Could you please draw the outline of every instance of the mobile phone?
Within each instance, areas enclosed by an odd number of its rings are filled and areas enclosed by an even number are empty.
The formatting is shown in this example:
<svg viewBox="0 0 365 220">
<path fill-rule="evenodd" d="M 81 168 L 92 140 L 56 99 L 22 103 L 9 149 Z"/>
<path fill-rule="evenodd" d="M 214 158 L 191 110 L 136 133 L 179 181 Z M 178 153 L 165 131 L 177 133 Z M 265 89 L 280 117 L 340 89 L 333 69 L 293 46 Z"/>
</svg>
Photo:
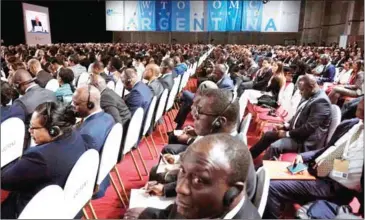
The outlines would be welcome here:
<svg viewBox="0 0 365 220">
<path fill-rule="evenodd" d="M 302 163 L 296 163 L 298 164 L 294 164 L 287 167 L 288 171 L 292 174 L 296 174 L 303 171 L 308 169 L 307 165 L 306 165 Z"/>
</svg>

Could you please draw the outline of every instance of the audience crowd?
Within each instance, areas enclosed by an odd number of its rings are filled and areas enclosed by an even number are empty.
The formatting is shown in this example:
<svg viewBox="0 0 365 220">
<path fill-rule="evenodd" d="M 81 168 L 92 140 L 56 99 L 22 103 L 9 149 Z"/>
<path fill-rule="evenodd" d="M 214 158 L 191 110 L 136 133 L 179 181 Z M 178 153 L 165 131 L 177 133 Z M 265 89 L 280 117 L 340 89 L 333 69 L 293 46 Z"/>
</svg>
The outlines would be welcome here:
<svg viewBox="0 0 365 220">
<path fill-rule="evenodd" d="M 350 44 L 347 48 L 304 46 L 231 45 L 120 43 L 91 43 L 81 44 L 61 43 L 61 44 L 29 46 L 25 45 L 1 47 L 1 123 L 13 117 L 23 120 L 26 130 L 22 157 L 1 168 L 1 189 L 11 192 L 1 205 L 1 218 L 17 218 L 29 201 L 44 187 L 53 184 L 64 187 L 68 176 L 80 156 L 88 149 L 94 149 L 101 153 L 107 136 L 116 123 L 123 124 L 124 138 L 132 117 L 139 107 L 144 110 L 144 122 L 154 96 L 158 102 L 164 91 L 172 92 L 177 78 L 181 77 L 209 51 L 209 55 L 191 75 L 198 83 L 197 89 L 184 90 L 176 96 L 174 108 L 178 111 L 175 118 L 176 130 L 168 133 L 168 143 L 162 150 L 158 163 L 150 171 L 149 181 L 144 188 L 151 195 L 163 197 L 176 197 L 175 202 L 165 209 L 147 208 L 131 208 L 124 215 L 124 219 L 145 218 L 152 219 L 175 218 L 215 218 L 234 219 L 285 218 L 285 207 L 294 204 L 304 205 L 324 200 L 338 207 L 349 204 L 354 197 L 358 198 L 361 206 L 359 213 L 351 213 L 363 217 L 363 185 L 364 159 L 363 155 L 364 83 L 364 50 Z M 279 160 L 285 153 L 297 153 L 293 165 L 305 163 L 315 180 L 288 179 L 284 180 L 272 179 L 269 184 L 266 207 L 262 211 L 257 206 L 258 190 L 261 180 L 257 174 L 265 166 L 263 160 Z M 266 120 L 257 141 L 248 145 L 243 116 L 253 113 L 254 121 Z M 93 199 L 104 197 L 110 180 L 108 175 L 94 192 Z M 157 171 L 160 163 L 168 161 L 180 167 L 162 173 Z M 299 97 L 297 105 L 288 102 L 287 97 Z M 190 113 L 193 126 L 184 126 Z M 332 126 L 340 116 L 342 123 Z M 123 142 L 120 147 L 119 162 L 124 146 Z M 335 115 L 336 109 L 340 109 L 340 115 Z M 161 125 L 168 122 L 160 120 Z"/>
</svg>

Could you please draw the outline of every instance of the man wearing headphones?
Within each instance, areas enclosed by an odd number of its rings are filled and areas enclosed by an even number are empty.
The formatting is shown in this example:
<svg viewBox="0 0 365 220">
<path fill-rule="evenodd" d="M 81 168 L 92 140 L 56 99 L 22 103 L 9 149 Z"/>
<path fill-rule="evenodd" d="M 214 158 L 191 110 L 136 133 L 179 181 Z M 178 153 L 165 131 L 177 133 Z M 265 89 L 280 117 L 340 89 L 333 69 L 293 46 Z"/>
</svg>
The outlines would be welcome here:
<svg viewBox="0 0 365 220">
<path fill-rule="evenodd" d="M 181 159 L 181 167 L 179 171 L 176 188 L 177 194 L 175 203 L 162 210 L 151 208 L 144 209 L 138 208 L 128 210 L 123 219 L 132 219 L 136 218 L 145 219 L 176 219 L 180 218 L 201 219 L 221 218 L 228 219 L 259 219 L 261 218 L 256 208 L 247 197 L 246 190 L 246 183 L 250 174 L 249 169 L 253 162 L 247 147 L 242 147 L 243 143 L 229 135 L 225 134 L 217 134 L 207 136 L 190 145 L 184 154 Z"/>
<path fill-rule="evenodd" d="M 29 122 L 31 118 L 32 113 L 33 113 L 37 106 L 45 102 L 56 102 L 57 100 L 54 92 L 46 89 L 42 88 L 35 83 L 35 79 L 31 77 L 30 73 L 27 70 L 19 69 L 14 73 L 12 85 L 22 97 L 15 100 L 9 111 L 11 113 L 6 116 L 8 118 L 13 117 L 12 112 L 19 112 L 15 109 L 22 109 L 24 113 L 24 118 L 25 118 L 24 122 L 26 126 L 26 131 L 28 131 L 27 127 L 29 126 Z M 30 139 L 29 132 L 26 132 L 24 144 L 25 149 L 29 144 Z M 6 118 L 2 118 L 2 120 L 6 120 Z"/>
<path fill-rule="evenodd" d="M 168 154 L 171 154 L 175 155 L 184 152 L 188 147 L 190 145 L 207 135 L 219 133 L 229 134 L 242 142 L 237 132 L 237 124 L 239 112 L 239 105 L 235 96 L 232 92 L 220 89 L 206 89 L 196 98 L 192 108 L 192 112 L 194 120 L 194 129 L 190 129 L 188 133 L 194 133 L 199 136 L 193 136 L 186 134 L 181 135 L 180 140 L 184 139 L 188 139 L 187 144 L 169 144 L 162 150 L 162 154 L 167 154 L 163 156 L 169 160 Z M 151 169 L 150 180 L 157 180 L 159 183 L 147 189 L 153 194 L 161 196 L 172 197 L 177 195 L 175 190 L 176 184 L 175 180 L 176 176 L 172 170 L 170 173 L 157 174 L 157 166 Z M 249 169 L 250 174 L 247 181 L 247 190 L 248 198 L 252 199 L 254 195 L 256 187 L 256 178 L 253 163 Z M 240 147 L 247 148 L 243 143 Z"/>
<path fill-rule="evenodd" d="M 76 113 L 77 117 L 82 118 L 82 122 L 78 129 L 81 135 L 86 142 L 94 149 L 101 153 L 103 146 L 108 135 L 115 123 L 114 119 L 110 114 L 106 113 L 101 109 L 100 102 L 100 98 L 101 96 L 99 90 L 93 86 L 89 85 L 85 85 L 78 88 L 75 92 L 72 99 L 72 104 Z M 109 177 L 106 177 L 103 181 L 100 186 L 99 191 L 95 196 L 95 198 L 100 198 L 104 196 L 106 188 L 109 186 Z"/>
</svg>

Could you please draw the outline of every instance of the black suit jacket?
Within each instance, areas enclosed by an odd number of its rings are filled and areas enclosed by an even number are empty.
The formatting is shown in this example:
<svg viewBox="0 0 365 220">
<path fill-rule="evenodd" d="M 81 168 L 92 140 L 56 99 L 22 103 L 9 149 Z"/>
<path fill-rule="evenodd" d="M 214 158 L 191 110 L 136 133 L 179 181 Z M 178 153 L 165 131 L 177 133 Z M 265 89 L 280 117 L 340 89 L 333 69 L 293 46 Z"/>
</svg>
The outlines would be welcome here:
<svg viewBox="0 0 365 220">
<path fill-rule="evenodd" d="M 174 80 L 172 79 L 174 79 L 172 74 L 167 74 L 169 75 L 162 75 L 162 76 L 158 78 L 162 85 L 163 85 L 164 89 L 166 89 L 167 88 L 169 92 L 171 91 L 174 84 Z"/>
<path fill-rule="evenodd" d="M 176 204 L 173 204 L 162 210 L 161 209 L 149 208 L 146 209 L 140 214 L 139 219 L 181 219 L 185 218 L 177 213 L 177 208 Z M 256 207 L 252 204 L 250 200 L 245 199 L 245 200 L 241 208 L 238 212 L 233 218 L 234 219 L 261 219 L 261 218 Z M 222 219 L 225 216 L 221 216 Z"/>
<path fill-rule="evenodd" d="M 259 69 L 257 75 L 253 82 L 253 89 L 258 90 L 265 90 L 266 86 L 267 88 L 268 83 L 272 76 L 272 70 L 270 69 L 267 70 L 261 70 L 264 72 L 260 73 L 262 71 L 260 70 Z"/>
<path fill-rule="evenodd" d="M 53 79 L 53 76 L 49 73 L 43 70 L 41 70 L 41 71 L 37 73 L 36 79 L 35 81 L 40 87 L 45 88 L 48 82 L 52 79 Z"/>
<path fill-rule="evenodd" d="M 340 123 L 333 134 L 333 135 L 327 145 L 320 149 L 306 152 L 300 154 L 302 157 L 304 162 L 306 163 L 310 163 L 312 162 L 326 150 L 330 147 L 334 145 L 336 142 L 338 140 L 345 134 L 355 125 L 358 123 L 359 123 L 359 119 L 355 118 L 353 119 L 351 119 L 343 121 Z"/>
<path fill-rule="evenodd" d="M 290 125 L 289 132 L 290 137 L 299 142 L 303 142 L 303 149 L 300 151 L 303 152 L 314 150 L 323 147 L 328 133 L 328 129 L 331 121 L 331 104 L 326 94 L 323 90 L 319 90 L 318 92 L 311 97 L 305 105 L 298 117 L 296 117 L 298 113 L 299 108 L 301 104 L 304 100 L 299 103 L 297 112 L 289 122 Z M 297 118 L 294 129 L 293 127 L 296 118 Z"/>
<path fill-rule="evenodd" d="M 11 191 L 9 197 L 3 202 L 1 207 L 2 209 L 1 218 L 17 218 L 23 209 L 32 198 L 36 194 L 45 187 L 52 184 L 56 184 L 63 188 L 71 170 L 81 155 L 85 152 L 88 147 L 81 136 L 78 131 L 74 131 L 69 135 L 61 138 L 53 142 L 33 147 L 25 151 L 21 158 L 12 162 L 2 169 L 1 176 L 1 188 L 5 190 Z"/>
<path fill-rule="evenodd" d="M 101 92 L 101 96 L 100 105 L 102 109 L 113 117 L 115 122 L 124 125 L 131 119 L 131 112 L 130 112 L 128 107 L 125 103 L 123 99 L 119 96 L 112 90 L 108 88 L 107 88 Z"/>
</svg>

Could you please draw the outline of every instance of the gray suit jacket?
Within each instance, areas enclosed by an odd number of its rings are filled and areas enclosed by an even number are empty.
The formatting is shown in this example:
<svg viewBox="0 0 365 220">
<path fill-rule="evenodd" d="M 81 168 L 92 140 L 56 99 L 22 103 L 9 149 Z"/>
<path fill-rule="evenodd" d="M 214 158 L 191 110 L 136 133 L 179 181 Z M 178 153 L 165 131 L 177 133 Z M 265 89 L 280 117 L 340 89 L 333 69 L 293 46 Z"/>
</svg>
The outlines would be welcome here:
<svg viewBox="0 0 365 220">
<path fill-rule="evenodd" d="M 163 92 L 164 88 L 161 82 L 156 78 L 157 79 L 155 79 L 148 83 L 148 85 L 151 89 L 154 94 L 157 98 L 158 101 Z"/>
<path fill-rule="evenodd" d="M 328 129 L 332 119 L 331 116 L 331 104 L 326 94 L 323 90 L 319 90 L 318 92 L 311 97 L 305 105 L 303 109 L 299 115 L 298 110 L 290 121 L 289 136 L 299 142 L 303 142 L 303 148 L 299 151 L 304 152 L 318 149 L 324 146 L 325 141 L 328 134 Z M 299 105 L 300 106 L 303 101 L 303 99 Z M 295 129 L 293 127 L 295 122 Z M 296 123 L 295 121 L 296 117 L 297 118 Z"/>
<path fill-rule="evenodd" d="M 169 92 L 171 91 L 174 84 L 174 80 L 172 79 L 174 79 L 172 74 L 167 74 L 169 75 L 162 75 L 162 76 L 158 78 L 162 85 L 163 85 L 164 89 L 166 89 L 167 88 Z"/>
<path fill-rule="evenodd" d="M 102 109 L 113 117 L 116 123 L 120 123 L 124 126 L 131 118 L 131 112 L 130 112 L 128 107 L 122 98 L 116 94 L 113 90 L 107 88 L 101 92 L 101 97 L 100 104 Z"/>
</svg>

